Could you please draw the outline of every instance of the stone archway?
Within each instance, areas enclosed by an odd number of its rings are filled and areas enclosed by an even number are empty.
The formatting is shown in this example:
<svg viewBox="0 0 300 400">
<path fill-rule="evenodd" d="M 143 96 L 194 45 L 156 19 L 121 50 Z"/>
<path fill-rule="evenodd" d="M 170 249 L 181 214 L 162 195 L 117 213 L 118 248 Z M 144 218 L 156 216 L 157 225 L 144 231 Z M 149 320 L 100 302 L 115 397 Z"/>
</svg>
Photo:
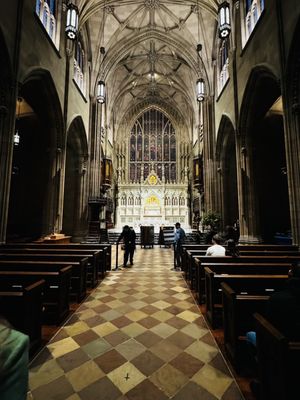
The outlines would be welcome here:
<svg viewBox="0 0 300 400">
<path fill-rule="evenodd" d="M 66 157 L 64 202 L 63 223 L 63 232 L 68 235 L 72 235 L 72 241 L 78 241 L 82 240 L 86 233 L 87 227 L 87 201 L 86 184 L 88 152 L 88 148 L 86 134 L 82 119 L 81 117 L 76 117 L 72 122 L 69 128 L 67 136 Z"/>
<path fill-rule="evenodd" d="M 282 103 L 279 82 L 271 71 L 264 67 L 258 67 L 253 70 L 249 79 L 243 101 L 241 116 L 241 131 L 242 135 L 241 146 L 241 194 L 243 201 L 243 217 L 241 231 L 241 236 L 245 239 L 250 238 L 254 241 L 274 242 L 278 233 L 288 234 L 290 227 L 290 219 L 288 189 L 287 183 Z"/>
<path fill-rule="evenodd" d="M 218 166 L 217 170 L 219 179 L 219 188 L 220 208 L 222 217 L 223 225 L 232 225 L 239 219 L 238 202 L 237 177 L 236 152 L 235 131 L 231 120 L 226 116 L 222 116 L 219 129 L 216 153 L 216 159 Z"/>
<path fill-rule="evenodd" d="M 59 190 L 60 186 L 62 139 L 63 126 L 61 109 L 57 93 L 52 79 L 49 72 L 44 70 L 35 70 L 24 81 L 19 94 L 19 98 L 28 105 L 28 112 L 20 113 L 19 109 L 16 115 L 16 124 L 20 137 L 20 145 L 14 147 L 13 162 L 13 171 L 10 194 L 7 233 L 8 239 L 14 239 L 23 238 L 28 240 L 37 238 L 55 231 L 56 220 L 58 215 Z"/>
</svg>

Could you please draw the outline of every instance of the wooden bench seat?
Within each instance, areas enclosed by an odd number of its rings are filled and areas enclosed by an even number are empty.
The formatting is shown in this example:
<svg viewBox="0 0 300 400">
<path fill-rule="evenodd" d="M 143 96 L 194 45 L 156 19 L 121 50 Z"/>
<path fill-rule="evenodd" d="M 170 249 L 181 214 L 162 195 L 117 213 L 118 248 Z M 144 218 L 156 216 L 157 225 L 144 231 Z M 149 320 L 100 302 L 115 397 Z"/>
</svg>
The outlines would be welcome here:
<svg viewBox="0 0 300 400">
<path fill-rule="evenodd" d="M 93 288 L 97 285 L 99 274 L 102 278 L 105 266 L 103 260 L 104 256 L 103 254 L 103 250 L 85 250 L 77 249 L 43 248 L 35 248 L 27 247 L 25 248 L 10 248 L 0 249 L 0 259 L 2 254 L 11 254 L 16 255 L 23 254 L 46 255 L 63 255 L 61 256 L 74 255 L 80 256 L 83 258 L 88 257 L 87 272 L 87 284 Z"/>
<path fill-rule="evenodd" d="M 36 249 L 37 248 L 46 248 L 51 249 L 55 248 L 60 249 L 68 249 L 97 250 L 101 250 L 105 251 L 104 259 L 105 261 L 105 271 L 111 270 L 111 244 L 77 243 L 60 244 L 54 243 L 44 243 L 28 242 L 26 243 L 8 243 L 0 245 L 0 252 L 2 248 L 24 248 L 28 247 Z"/>
<path fill-rule="evenodd" d="M 241 371 L 243 365 L 247 364 L 248 352 L 247 343 L 245 339 L 247 331 L 255 331 L 255 321 L 253 315 L 256 312 L 263 314 L 265 313 L 266 304 L 269 298 L 269 294 L 257 294 L 255 288 L 246 294 L 241 294 L 236 292 L 233 285 L 231 286 L 222 281 L 221 285 L 222 293 L 223 315 L 224 343 L 226 354 L 237 372 Z"/>
<path fill-rule="evenodd" d="M 42 335 L 41 337 L 42 315 L 42 300 L 45 282 L 43 279 L 38 280 L 34 277 L 23 279 L 23 277 L 19 275 L 20 276 L 12 276 L 8 279 L 0 279 L 0 313 L 15 329 L 20 331 L 29 336 L 30 342 L 30 352 L 31 354 L 37 350 L 41 345 Z"/>
<path fill-rule="evenodd" d="M 59 324 L 69 313 L 69 296 L 71 272 L 72 268 L 71 266 L 52 265 L 53 266 L 47 265 L 29 263 L 25 264 L 21 262 L 17 264 L 7 263 L 0 261 L 0 280 L 9 284 L 15 280 L 19 279 L 23 284 L 30 283 L 34 280 L 39 279 L 37 280 L 43 279 L 45 282 L 43 292 L 43 323 L 54 323 Z"/>
<path fill-rule="evenodd" d="M 261 398 L 265 400 L 293 400 L 300 399 L 299 371 L 300 349 L 300 341 L 296 342 L 292 342 L 280 332 L 265 318 L 256 312 L 254 316 L 256 322 L 257 344 L 257 352 L 259 372 L 259 379 L 261 383 Z"/>
<path fill-rule="evenodd" d="M 220 314 L 217 310 L 222 310 L 222 296 L 221 283 L 224 282 L 234 287 L 237 293 L 250 293 L 255 290 L 256 294 L 263 295 L 268 295 L 269 293 L 283 288 L 287 279 L 288 275 L 274 275 L 266 274 L 262 275 L 246 274 L 224 274 L 226 275 L 216 273 L 209 268 L 205 267 L 206 313 L 207 318 L 213 329 L 221 322 Z"/>
<path fill-rule="evenodd" d="M 88 266 L 88 257 L 84 256 L 76 255 L 50 254 L 29 254 L 8 254 L 0 253 L 0 261 L 9 261 L 14 262 L 18 261 L 39 262 L 43 261 L 53 263 L 57 263 L 60 265 L 72 265 L 72 271 L 70 291 L 70 295 L 75 298 L 77 302 L 81 302 L 86 295 L 86 277 Z"/>
<path fill-rule="evenodd" d="M 201 305 L 205 296 L 205 277 L 204 268 L 207 267 L 214 271 L 215 273 L 220 274 L 233 274 L 268 275 L 287 275 L 289 270 L 293 264 L 289 263 L 263 263 L 258 262 L 254 263 L 202 263 L 197 267 L 199 267 L 199 271 L 197 271 L 199 275 L 197 279 L 197 287 L 196 287 L 198 299 Z M 199 274 L 200 269 L 201 269 L 201 274 Z"/>
</svg>

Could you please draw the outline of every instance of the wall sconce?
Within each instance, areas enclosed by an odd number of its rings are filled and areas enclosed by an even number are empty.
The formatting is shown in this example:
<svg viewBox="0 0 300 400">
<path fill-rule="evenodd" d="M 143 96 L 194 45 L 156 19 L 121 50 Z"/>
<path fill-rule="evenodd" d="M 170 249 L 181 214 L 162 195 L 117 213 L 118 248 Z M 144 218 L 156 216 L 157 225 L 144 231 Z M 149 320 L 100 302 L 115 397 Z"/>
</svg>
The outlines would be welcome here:
<svg viewBox="0 0 300 400">
<path fill-rule="evenodd" d="M 22 99 L 21 97 L 18 97 L 17 101 L 16 112 L 16 122 L 17 124 L 20 118 L 21 107 Z M 20 143 L 20 136 L 18 130 L 18 126 L 15 131 L 14 138 L 13 137 L 14 146 L 18 146 Z"/>
<path fill-rule="evenodd" d="M 99 81 L 97 87 L 97 96 L 96 98 L 98 103 L 102 104 L 105 103 L 105 85 L 104 81 Z"/>
<path fill-rule="evenodd" d="M 197 100 L 198 102 L 202 102 L 204 100 L 205 96 L 205 84 L 203 78 L 199 78 L 201 79 L 198 79 L 196 84 L 197 90 Z"/>
<path fill-rule="evenodd" d="M 219 35 L 220 39 L 226 39 L 229 35 L 231 30 L 230 15 L 230 8 L 229 3 L 226 1 L 221 4 L 220 4 L 218 13 L 219 27 Z"/>
<path fill-rule="evenodd" d="M 72 1 L 68 3 L 67 8 L 67 19 L 65 31 L 67 38 L 73 41 L 76 40 L 78 32 L 78 20 L 79 12 L 77 6 L 72 3 Z"/>
</svg>

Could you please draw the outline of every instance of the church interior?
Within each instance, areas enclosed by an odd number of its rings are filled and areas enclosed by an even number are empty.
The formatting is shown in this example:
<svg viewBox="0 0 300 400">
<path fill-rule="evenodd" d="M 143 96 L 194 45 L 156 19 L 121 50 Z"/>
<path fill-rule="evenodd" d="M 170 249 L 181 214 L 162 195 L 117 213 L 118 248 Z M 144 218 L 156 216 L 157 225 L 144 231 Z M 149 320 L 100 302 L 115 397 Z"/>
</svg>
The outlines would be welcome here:
<svg viewBox="0 0 300 400">
<path fill-rule="evenodd" d="M 10 332 L 23 332 L 29 355 L 18 369 L 23 375 L 0 385 L 0 400 L 187 400 L 192 399 L 221 400 L 287 400 L 300 398 L 300 389 L 295 372 L 300 364 L 300 337 L 292 337 L 269 319 L 265 311 L 273 294 L 286 289 L 287 279 L 293 279 L 293 306 L 300 320 L 300 272 L 295 272 L 300 261 L 300 44 L 300 2 L 295 0 L 12 0 L 0 4 L 0 358 L 5 357 L 6 338 L 2 343 L 2 316 Z M 214 233 L 237 244 L 238 252 L 218 259 L 205 255 Z M 135 256 L 130 256 L 131 266 L 125 265 L 126 239 L 121 247 L 117 241 L 125 225 L 136 232 Z M 178 222 L 185 233 L 177 267 L 176 244 L 173 252 L 175 226 Z M 257 341 L 253 349 L 248 342 L 248 331 L 256 331 Z M 6 374 L 5 367 L 0 364 L 0 377 Z"/>
</svg>

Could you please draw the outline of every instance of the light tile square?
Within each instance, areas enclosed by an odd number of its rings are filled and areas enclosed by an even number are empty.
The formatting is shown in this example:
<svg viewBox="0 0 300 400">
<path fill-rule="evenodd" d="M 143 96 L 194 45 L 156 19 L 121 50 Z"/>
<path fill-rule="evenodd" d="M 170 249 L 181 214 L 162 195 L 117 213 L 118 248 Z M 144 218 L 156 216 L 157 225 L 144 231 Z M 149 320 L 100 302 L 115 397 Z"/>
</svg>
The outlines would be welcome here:
<svg viewBox="0 0 300 400">
<path fill-rule="evenodd" d="M 209 365 L 205 365 L 204 367 L 193 376 L 192 381 L 196 382 L 199 385 L 203 387 L 208 391 L 214 395 L 219 399 L 221 399 L 224 393 L 232 383 L 232 378 L 220 371 L 214 368 Z"/>
<path fill-rule="evenodd" d="M 177 331 L 177 329 L 165 323 L 161 323 L 150 329 L 150 330 L 163 338 L 166 338 L 171 335 Z"/>
<path fill-rule="evenodd" d="M 109 334 L 118 330 L 118 328 L 110 322 L 107 322 L 100 325 L 93 327 L 92 330 L 100 336 L 103 337 Z"/>
<path fill-rule="evenodd" d="M 69 337 L 53 343 L 48 344 L 47 349 L 48 347 L 49 352 L 52 354 L 53 358 L 57 358 L 63 355 L 79 348 L 80 347 L 75 340 L 74 340 L 70 337 Z"/>
<path fill-rule="evenodd" d="M 205 343 L 200 340 L 193 342 L 187 349 L 186 347 L 185 352 L 197 358 L 205 363 L 207 363 L 211 361 L 216 355 L 218 353 L 218 349 L 209 345 Z"/>
<path fill-rule="evenodd" d="M 119 390 L 124 394 L 133 388 L 147 378 L 142 374 L 134 365 L 129 362 L 127 362 L 107 375 L 108 377 Z"/>
</svg>

